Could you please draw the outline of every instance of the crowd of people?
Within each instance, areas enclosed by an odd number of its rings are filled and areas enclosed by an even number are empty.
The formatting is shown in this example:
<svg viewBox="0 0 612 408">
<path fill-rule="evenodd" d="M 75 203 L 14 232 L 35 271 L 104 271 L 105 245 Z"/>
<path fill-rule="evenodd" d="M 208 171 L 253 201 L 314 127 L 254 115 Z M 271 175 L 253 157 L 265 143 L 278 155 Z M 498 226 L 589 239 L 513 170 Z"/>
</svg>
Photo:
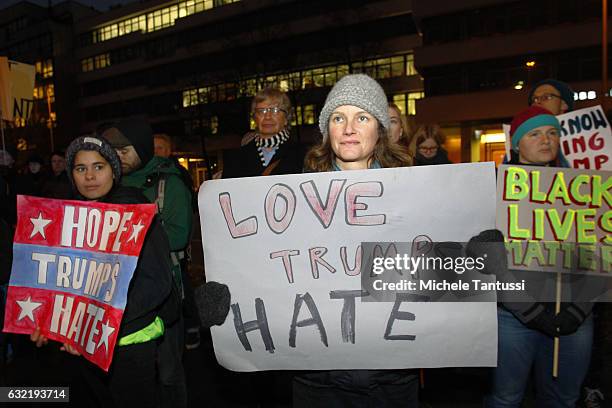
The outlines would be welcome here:
<svg viewBox="0 0 612 408">
<path fill-rule="evenodd" d="M 29 157 L 26 170 L 18 175 L 13 169 L 15 151 L 0 151 L 0 229 L 2 249 L 0 256 L 0 281 L 5 295 L 10 273 L 10 235 L 15 223 L 15 194 L 116 203 L 155 203 L 159 214 L 148 233 L 128 295 L 127 306 L 111 371 L 106 374 L 84 361 L 68 343 L 62 346 L 80 372 L 80 380 L 93 390 L 94 406 L 188 406 L 188 393 L 182 361 L 184 349 L 198 346 L 201 325 L 222 324 L 230 306 L 228 290 L 212 286 L 205 291 L 208 308 L 197 308 L 188 273 L 192 218 L 197 211 L 193 182 L 188 173 L 172 157 L 172 138 L 161 134 L 155 135 L 149 124 L 139 118 L 101 125 L 93 134 L 76 138 L 64 152 L 53 152 L 49 159 L 50 172 L 43 173 L 44 161 L 36 155 Z M 411 128 L 397 106 L 389 102 L 381 85 L 365 74 L 343 76 L 330 91 L 319 115 L 320 141 L 308 149 L 296 141 L 291 129 L 291 101 L 280 89 L 264 88 L 253 99 L 250 109 L 256 128 L 243 137 L 241 147 L 224 153 L 222 178 L 229 178 L 445 164 L 452 164 L 444 147 L 445 137 L 439 125 L 425 124 Z M 593 405 L 604 400 L 602 359 L 609 354 L 609 329 L 601 316 L 608 312 L 603 304 L 563 303 L 560 311 L 535 299 L 531 302 L 498 304 L 498 365 L 491 372 L 491 388 L 482 400 L 486 407 L 520 407 L 531 375 L 535 386 L 538 407 L 573 407 L 581 398 Z M 347 406 L 418 407 L 419 374 L 414 370 L 338 370 L 294 373 L 245 374 L 246 381 L 256 383 L 273 375 L 275 384 L 291 392 L 294 407 L 343 407 Z M 510 133 L 512 151 L 506 162 L 520 166 L 569 167 L 560 149 L 560 125 L 555 116 L 573 109 L 573 93 L 568 84 L 550 78 L 535 85 L 528 96 L 527 106 L 513 118 Z M 559 377 L 552 377 L 552 350 L 555 337 L 560 339 Z M 42 347 L 48 341 L 37 329 L 30 337 L 31 344 Z M 593 348 L 594 329 L 598 334 Z M 261 402 L 254 392 L 255 403 Z"/>
</svg>

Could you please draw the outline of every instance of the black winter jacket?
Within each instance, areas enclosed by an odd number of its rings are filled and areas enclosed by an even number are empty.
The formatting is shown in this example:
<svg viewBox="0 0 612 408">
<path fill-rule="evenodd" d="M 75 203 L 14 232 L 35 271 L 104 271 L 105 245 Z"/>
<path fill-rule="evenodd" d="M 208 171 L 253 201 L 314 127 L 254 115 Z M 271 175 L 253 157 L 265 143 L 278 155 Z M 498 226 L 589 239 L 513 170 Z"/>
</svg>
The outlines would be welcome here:
<svg viewBox="0 0 612 408">
<path fill-rule="evenodd" d="M 172 280 L 169 243 L 165 232 L 156 215 L 148 231 L 128 290 L 126 307 L 123 316 L 119 334 L 119 338 L 137 331 L 151 324 L 156 316 L 160 316 L 166 323 L 178 317 L 180 301 Z M 141 204 L 149 202 L 138 189 L 120 186 L 114 188 L 101 202 L 117 204 Z"/>
<path fill-rule="evenodd" d="M 244 177 L 261 176 L 266 167 L 263 166 L 254 140 L 238 149 L 232 150 L 224 154 L 223 179 L 231 178 Z M 297 174 L 302 173 L 305 154 L 303 146 L 289 140 L 278 148 L 269 164 L 270 165 L 280 160 L 278 164 L 269 175 Z"/>
</svg>

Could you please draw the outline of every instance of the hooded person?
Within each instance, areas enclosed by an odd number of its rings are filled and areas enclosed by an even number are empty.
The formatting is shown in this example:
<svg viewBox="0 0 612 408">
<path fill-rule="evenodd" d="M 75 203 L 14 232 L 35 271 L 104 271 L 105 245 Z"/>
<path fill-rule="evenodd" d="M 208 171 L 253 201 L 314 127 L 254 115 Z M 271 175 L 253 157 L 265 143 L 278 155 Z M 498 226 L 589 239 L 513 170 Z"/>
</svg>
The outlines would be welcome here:
<svg viewBox="0 0 612 408">
<path fill-rule="evenodd" d="M 119 157 L 124 175 L 121 184 L 125 186 L 138 188 L 150 202 L 155 203 L 170 244 L 170 255 L 173 266 L 173 276 L 183 298 L 183 287 L 187 280 L 185 268 L 180 267 L 186 255 L 185 251 L 190 243 L 192 220 L 191 195 L 180 177 L 180 173 L 169 158 L 154 156 L 154 136 L 150 125 L 143 119 L 129 118 L 110 125 L 100 132 L 116 150 Z M 163 387 L 162 392 L 162 405 L 170 405 L 184 408 L 187 404 L 187 392 L 185 376 L 182 361 L 182 355 L 185 345 L 182 313 L 180 318 L 167 326 L 166 335 L 160 344 L 159 371 Z"/>
<path fill-rule="evenodd" d="M 44 197 L 59 199 L 68 199 L 72 198 L 72 190 L 66 170 L 65 155 L 62 151 L 55 151 L 50 154 L 49 161 L 51 170 L 42 184 L 41 195 Z"/>
<path fill-rule="evenodd" d="M 140 189 L 149 201 L 157 204 L 164 228 L 169 238 L 171 250 L 179 260 L 185 256 L 181 253 L 189 244 L 192 220 L 191 203 L 191 195 L 180 178 L 180 173 L 170 159 L 154 156 L 153 131 L 146 121 L 134 118 L 121 121 L 111 125 L 101 132 L 102 137 L 106 138 L 117 152 L 121 160 L 123 174 L 121 185 Z M 181 287 L 180 273 L 174 277 Z"/>
<path fill-rule="evenodd" d="M 156 360 L 159 339 L 164 335 L 165 322 L 174 319 L 179 312 L 179 295 L 173 284 L 167 238 L 157 217 L 155 217 L 146 235 L 128 291 L 126 305 L 120 326 L 112 364 L 107 374 L 80 357 L 69 358 L 68 364 L 75 364 L 74 386 L 70 397 L 84 406 L 159 406 Z M 99 136 L 84 136 L 76 139 L 70 144 L 66 152 L 67 171 L 77 199 L 85 201 L 94 201 L 117 204 L 140 204 L 148 202 L 138 190 L 121 186 L 121 166 L 119 158 L 110 144 Z M 37 328 L 30 337 L 39 347 L 48 341 Z M 78 357 L 77 351 L 66 343 L 62 349 Z"/>
<path fill-rule="evenodd" d="M 27 169 L 25 173 L 18 177 L 16 188 L 18 194 L 36 196 L 41 196 L 42 187 L 44 182 L 46 179 L 46 174 L 44 170 L 44 159 L 35 153 L 33 153 L 28 157 L 27 164 Z"/>
</svg>

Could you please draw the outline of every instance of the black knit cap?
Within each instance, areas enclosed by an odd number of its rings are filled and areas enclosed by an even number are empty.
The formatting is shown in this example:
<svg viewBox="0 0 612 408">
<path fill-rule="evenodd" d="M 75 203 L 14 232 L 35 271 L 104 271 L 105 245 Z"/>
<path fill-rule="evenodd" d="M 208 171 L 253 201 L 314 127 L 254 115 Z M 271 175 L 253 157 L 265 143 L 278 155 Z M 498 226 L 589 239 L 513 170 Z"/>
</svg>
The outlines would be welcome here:
<svg viewBox="0 0 612 408">
<path fill-rule="evenodd" d="M 121 148 L 132 144 L 134 148 L 144 166 L 154 157 L 154 145 L 152 128 L 146 120 L 138 118 L 130 118 L 115 123 L 107 127 L 101 134 L 115 148 Z"/>
<path fill-rule="evenodd" d="M 80 151 L 95 151 L 97 152 L 108 161 L 111 166 L 116 184 L 121 179 L 121 162 L 116 152 L 107 140 L 99 136 L 89 135 L 87 136 L 82 136 L 75 139 L 71 142 L 66 151 L 66 159 L 67 173 L 72 183 L 73 182 L 72 171 L 74 167 L 74 162 L 76 154 Z"/>
</svg>

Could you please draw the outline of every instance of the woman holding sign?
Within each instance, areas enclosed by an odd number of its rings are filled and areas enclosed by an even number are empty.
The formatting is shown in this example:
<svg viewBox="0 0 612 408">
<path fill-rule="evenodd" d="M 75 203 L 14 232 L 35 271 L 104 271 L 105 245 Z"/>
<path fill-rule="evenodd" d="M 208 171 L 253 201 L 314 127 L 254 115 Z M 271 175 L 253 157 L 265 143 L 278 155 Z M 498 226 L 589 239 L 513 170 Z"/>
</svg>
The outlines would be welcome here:
<svg viewBox="0 0 612 408">
<path fill-rule="evenodd" d="M 593 324 L 591 315 L 592 303 L 562 303 L 560 310 L 556 312 L 554 303 L 542 303 L 531 297 L 522 301 L 502 302 L 498 312 L 498 364 L 493 374 L 493 388 L 485 400 L 485 407 L 520 407 L 531 372 L 536 384 L 537 407 L 574 407 L 580 395 L 580 389 L 589 365 L 593 331 Z M 533 106 L 515 116 L 511 125 L 511 144 L 515 155 L 510 164 L 521 166 L 545 166 L 568 167 L 559 147 L 560 127 L 558 120 L 547 110 L 538 106 Z M 553 346 L 555 338 L 559 338 L 558 377 L 553 379 Z M 526 273 L 525 277 L 532 281 L 546 280 L 545 272 Z"/>
<path fill-rule="evenodd" d="M 113 358 L 108 373 L 79 357 L 75 377 L 85 382 L 84 387 L 73 383 L 72 394 L 86 399 L 88 405 L 105 406 L 140 406 L 153 407 L 160 406 L 156 392 L 159 388 L 156 373 L 157 339 L 164 334 L 164 325 L 177 318 L 179 311 L 179 299 L 173 285 L 167 237 L 155 217 L 146 235 L 127 293 L 127 301 L 120 326 Z M 67 149 L 66 156 L 68 174 L 79 200 L 118 204 L 142 204 L 148 202 L 138 190 L 119 186 L 121 175 L 121 163 L 115 151 L 105 139 L 92 136 L 76 138 Z M 38 328 L 30 337 L 39 346 L 48 342 Z M 73 355 L 80 355 L 73 345 L 67 343 L 61 348 Z"/>
<path fill-rule="evenodd" d="M 404 148 L 395 143 L 391 143 L 388 136 L 390 122 L 386 95 L 380 85 L 373 79 L 366 75 L 359 74 L 346 76 L 336 83 L 327 98 L 319 119 L 319 125 L 323 138 L 319 145 L 312 148 L 308 153 L 305 160 L 305 171 L 333 171 L 356 170 L 406 166 L 411 160 Z M 395 407 L 417 407 L 418 380 L 416 374 L 408 370 L 337 370 L 335 371 L 313 372 L 295 376 L 293 387 L 293 397 L 294 407 L 335 407 L 358 406 Z"/>
</svg>

